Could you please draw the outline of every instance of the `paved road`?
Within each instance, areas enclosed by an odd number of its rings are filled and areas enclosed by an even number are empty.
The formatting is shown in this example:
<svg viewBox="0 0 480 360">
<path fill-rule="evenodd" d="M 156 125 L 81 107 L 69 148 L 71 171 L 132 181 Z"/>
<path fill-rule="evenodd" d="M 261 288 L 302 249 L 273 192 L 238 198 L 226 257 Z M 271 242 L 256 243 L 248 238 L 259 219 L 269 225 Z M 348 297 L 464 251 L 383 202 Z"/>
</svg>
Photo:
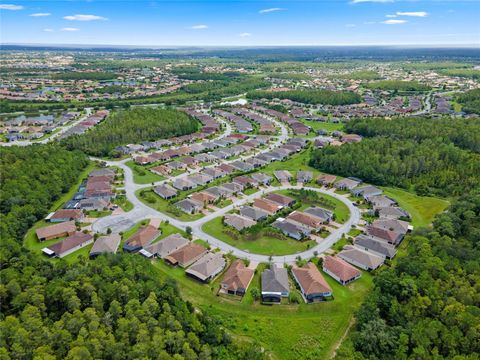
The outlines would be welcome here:
<svg viewBox="0 0 480 360">
<path fill-rule="evenodd" d="M 64 127 L 63 127 L 57 132 L 46 138 L 42 140 L 36 141 L 26 140 L 9 142 L 7 143 L 0 143 L 1 146 L 28 146 L 34 144 L 44 144 L 49 142 L 55 139 L 61 135 L 74 126 L 85 120 L 86 118 L 90 116 L 92 112 L 92 108 L 85 108 L 86 112 L 84 116 Z"/>
</svg>

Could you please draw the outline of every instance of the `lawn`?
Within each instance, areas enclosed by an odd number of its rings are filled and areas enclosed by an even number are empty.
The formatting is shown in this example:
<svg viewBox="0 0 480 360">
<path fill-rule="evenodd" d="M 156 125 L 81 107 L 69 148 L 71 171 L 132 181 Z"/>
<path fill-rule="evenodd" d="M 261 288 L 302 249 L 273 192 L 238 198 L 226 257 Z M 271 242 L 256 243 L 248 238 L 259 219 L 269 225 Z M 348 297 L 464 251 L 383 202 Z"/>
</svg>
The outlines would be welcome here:
<svg viewBox="0 0 480 360">
<path fill-rule="evenodd" d="M 389 196 L 398 202 L 399 205 L 411 215 L 412 219 L 412 223 L 414 227 L 425 227 L 431 224 L 435 215 L 444 211 L 449 206 L 449 202 L 443 199 L 431 197 L 422 197 L 400 189 L 394 188 L 383 188 L 385 195 Z"/>
<path fill-rule="evenodd" d="M 276 255 L 280 256 L 285 255 L 292 254 L 304 251 L 310 248 L 316 244 L 316 242 L 312 240 L 306 241 L 298 241 L 290 238 L 283 240 L 268 236 L 262 236 L 255 240 L 248 240 L 242 237 L 238 239 L 235 239 L 223 232 L 224 226 L 222 223 L 222 217 L 218 217 L 204 224 L 202 228 L 206 233 L 219 239 L 242 250 L 257 254 L 268 255 Z"/>
<path fill-rule="evenodd" d="M 341 123 L 325 122 L 315 121 L 303 120 L 304 119 L 300 120 L 306 125 L 311 127 L 313 131 L 309 133 L 309 137 L 314 137 L 318 136 L 317 134 L 317 130 L 322 129 L 329 133 L 333 132 L 334 131 L 342 131 L 344 128 L 344 124 L 340 122 Z"/>
<path fill-rule="evenodd" d="M 113 200 L 112 202 L 117 205 L 121 208 L 126 212 L 131 211 L 133 208 L 133 204 L 129 201 L 125 195 L 117 195 Z"/>
<path fill-rule="evenodd" d="M 146 168 L 135 164 L 133 160 L 132 160 L 125 162 L 125 166 L 126 165 L 132 169 L 134 182 L 138 184 L 148 184 L 159 181 L 164 180 L 165 178 L 150 171 Z"/>
<path fill-rule="evenodd" d="M 341 286 L 328 276 L 323 275 L 333 289 L 335 300 L 316 304 L 284 305 L 276 305 L 270 306 L 262 305 L 257 301 L 254 305 L 249 293 L 240 303 L 237 299 L 216 295 L 221 278 L 208 285 L 201 284 L 185 276 L 184 269 L 170 267 L 161 261 L 154 261 L 153 265 L 160 271 L 162 277 L 176 279 L 182 297 L 191 302 L 196 306 L 221 321 L 227 330 L 231 332 L 235 339 L 246 341 L 250 339 L 257 341 L 273 359 L 325 359 L 329 358 L 348 327 L 354 313 L 360 306 L 366 294 L 372 288 L 372 276 L 365 272 L 359 280 L 345 287 Z M 260 268 L 250 286 L 260 287 Z M 260 267 L 265 268 L 262 263 Z"/>
</svg>

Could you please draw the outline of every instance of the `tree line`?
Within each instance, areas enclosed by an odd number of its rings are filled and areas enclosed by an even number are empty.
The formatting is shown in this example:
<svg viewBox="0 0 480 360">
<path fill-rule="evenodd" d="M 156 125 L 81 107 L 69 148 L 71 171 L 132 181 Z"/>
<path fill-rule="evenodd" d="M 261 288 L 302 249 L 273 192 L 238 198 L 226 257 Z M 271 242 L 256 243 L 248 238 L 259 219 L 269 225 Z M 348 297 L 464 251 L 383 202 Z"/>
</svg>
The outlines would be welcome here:
<svg viewBox="0 0 480 360">
<path fill-rule="evenodd" d="M 430 86 L 414 81 L 389 80 L 388 80 L 382 80 L 380 81 L 372 82 L 366 85 L 367 88 L 372 89 L 379 90 L 402 91 L 422 92 L 431 90 Z"/>
<path fill-rule="evenodd" d="M 199 124 L 196 120 L 184 113 L 173 109 L 135 108 L 113 112 L 105 121 L 84 134 L 72 136 L 61 142 L 69 149 L 77 149 L 94 156 L 104 156 L 113 155 L 116 147 L 133 143 L 136 144 L 146 141 L 150 141 L 193 133 L 198 130 Z"/>
<path fill-rule="evenodd" d="M 417 231 L 407 239 L 408 245 L 405 254 L 397 254 L 396 266 L 384 269 L 374 278 L 374 287 L 357 314 L 357 321 L 350 340 L 337 353 L 339 359 L 435 359 L 454 359 L 458 360 L 477 359 L 480 352 L 479 330 L 480 326 L 480 298 L 478 288 L 480 281 L 480 250 L 479 246 L 480 232 L 480 193 L 478 183 L 476 188 L 453 203 L 447 211 L 437 216 L 433 224 L 433 229 Z"/>
<path fill-rule="evenodd" d="M 265 91 L 258 90 L 254 91 L 251 91 L 246 94 L 249 99 L 287 99 L 298 102 L 309 104 L 341 105 L 360 103 L 362 100 L 361 96 L 353 92 L 345 91 L 340 92 L 327 90 L 296 90 L 280 91 L 276 92 L 272 91 Z"/>
<path fill-rule="evenodd" d="M 99 257 L 91 262 L 81 258 L 79 263 L 72 265 L 63 260 L 49 261 L 22 247 L 23 236 L 31 225 L 45 216 L 56 199 L 73 185 L 82 169 L 89 161 L 81 153 L 68 151 L 56 145 L 38 145 L 29 147 L 1 148 L 1 173 L 3 177 L 1 184 L 0 299 L 0 359 L 167 359 L 261 359 L 265 356 L 256 345 L 235 345 L 219 322 L 203 311 L 198 311 L 189 303 L 182 300 L 174 282 L 162 279 L 161 274 L 143 257 L 119 254 Z"/>
<path fill-rule="evenodd" d="M 468 113 L 473 113 L 480 114 L 480 89 L 473 89 L 460 94 L 456 96 L 456 101 L 462 105 L 462 111 L 464 111 Z"/>
</svg>

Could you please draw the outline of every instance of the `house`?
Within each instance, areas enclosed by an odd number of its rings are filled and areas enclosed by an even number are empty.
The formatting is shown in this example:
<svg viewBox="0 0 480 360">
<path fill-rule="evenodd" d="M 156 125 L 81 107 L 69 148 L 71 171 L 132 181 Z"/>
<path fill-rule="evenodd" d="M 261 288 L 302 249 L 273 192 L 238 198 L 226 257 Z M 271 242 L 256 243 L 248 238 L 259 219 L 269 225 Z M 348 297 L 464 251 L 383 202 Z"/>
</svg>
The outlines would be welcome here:
<svg viewBox="0 0 480 360">
<path fill-rule="evenodd" d="M 307 303 L 311 303 L 323 300 L 334 295 L 331 288 L 322 275 L 315 264 L 310 262 L 302 267 L 292 266 L 292 274 L 299 287 L 304 298 Z"/>
<path fill-rule="evenodd" d="M 311 181 L 313 177 L 313 173 L 310 171 L 298 171 L 297 174 L 297 180 L 298 182 L 307 183 Z"/>
<path fill-rule="evenodd" d="M 243 191 L 244 187 L 240 184 L 235 182 L 231 182 L 229 183 L 225 183 L 221 185 L 220 184 L 220 188 L 226 189 L 229 193 L 230 195 L 234 195 L 239 193 L 239 192 Z"/>
<path fill-rule="evenodd" d="M 140 254 L 148 258 L 155 257 L 164 258 L 174 252 L 178 250 L 187 245 L 189 241 L 179 234 L 172 234 L 159 241 L 154 243 L 147 246 L 143 249 L 139 251 Z"/>
<path fill-rule="evenodd" d="M 128 252 L 133 252 L 138 251 L 151 243 L 158 237 L 161 235 L 161 231 L 155 227 L 151 225 L 147 225 L 139 228 L 136 233 L 131 236 L 125 243 L 123 246 L 123 249 Z"/>
<path fill-rule="evenodd" d="M 185 163 L 178 161 L 174 160 L 174 161 L 167 163 L 166 166 L 173 170 L 183 170 L 187 168 L 187 166 Z"/>
<path fill-rule="evenodd" d="M 345 143 L 354 143 L 359 142 L 362 140 L 362 136 L 355 134 L 344 134 L 341 136 L 341 140 Z"/>
<path fill-rule="evenodd" d="M 256 221 L 244 216 L 235 214 L 226 214 L 224 217 L 224 223 L 240 231 L 246 228 L 256 225 Z"/>
<path fill-rule="evenodd" d="M 390 244 L 386 242 L 382 239 L 367 235 L 361 234 L 354 239 L 354 245 L 359 248 L 365 251 L 369 251 L 379 256 L 384 258 L 391 259 L 396 255 L 396 251 L 395 246 Z"/>
<path fill-rule="evenodd" d="M 210 176 L 214 179 L 217 179 L 222 177 L 226 175 L 223 171 L 217 168 L 206 168 L 208 169 L 204 169 L 203 172 L 204 174 Z"/>
<path fill-rule="evenodd" d="M 275 193 L 270 193 L 264 198 L 270 201 L 274 202 L 282 206 L 283 207 L 288 207 L 292 206 L 295 202 L 295 199 L 292 198 L 287 196 Z"/>
<path fill-rule="evenodd" d="M 278 218 L 273 224 L 272 222 L 272 227 L 278 229 L 284 234 L 297 240 L 301 240 L 305 236 L 310 235 L 310 230 L 305 227 L 289 221 L 282 218 Z"/>
<path fill-rule="evenodd" d="M 221 285 L 221 289 L 229 294 L 243 296 L 246 292 L 250 283 L 254 276 L 254 270 L 247 267 L 241 259 L 236 259 L 231 265 L 225 273 L 222 280 Z"/>
<path fill-rule="evenodd" d="M 375 209 L 378 213 L 378 217 L 393 220 L 397 220 L 401 218 L 408 219 L 410 218 L 410 216 L 408 212 L 407 212 L 403 209 L 399 207 L 383 207 Z"/>
<path fill-rule="evenodd" d="M 172 171 L 173 170 L 169 167 L 164 165 L 160 165 L 152 168 L 150 168 L 150 171 L 161 176 L 165 176 L 169 175 Z"/>
<path fill-rule="evenodd" d="M 49 215 L 46 219 L 48 221 L 52 222 L 56 222 L 77 221 L 81 221 L 84 217 L 82 210 L 78 209 L 61 209 Z"/>
<path fill-rule="evenodd" d="M 165 260 L 172 265 L 176 266 L 177 264 L 183 268 L 187 267 L 193 263 L 197 260 L 204 254 L 208 251 L 206 248 L 198 244 L 190 242 L 188 244 L 173 252 L 166 256 Z"/>
<path fill-rule="evenodd" d="M 258 186 L 258 182 L 249 176 L 238 176 L 234 178 L 232 182 L 240 185 L 244 188 L 249 187 L 254 187 Z"/>
<path fill-rule="evenodd" d="M 240 214 L 245 217 L 249 218 L 256 221 L 260 221 L 264 220 L 268 217 L 268 213 L 259 209 L 248 206 L 243 206 L 240 210 Z"/>
<path fill-rule="evenodd" d="M 50 240 L 58 238 L 73 235 L 76 231 L 75 221 L 69 221 L 42 228 L 36 229 L 36 235 L 40 241 Z"/>
<path fill-rule="evenodd" d="M 342 259 L 338 257 L 334 256 L 326 256 L 323 260 L 323 271 L 329 275 L 342 285 L 345 285 L 357 279 L 361 276 L 361 272 L 357 269 Z"/>
<path fill-rule="evenodd" d="M 57 257 L 62 258 L 72 253 L 81 248 L 93 243 L 93 236 L 82 232 L 74 232 L 65 239 L 59 242 L 48 247 L 42 249 L 43 253 L 50 257 Z"/>
<path fill-rule="evenodd" d="M 258 198 L 254 200 L 253 205 L 254 208 L 257 208 L 266 212 L 269 214 L 274 214 L 283 208 L 282 207 L 282 206 L 275 202 L 266 199 Z"/>
<path fill-rule="evenodd" d="M 261 283 L 262 291 L 261 289 L 262 302 L 273 303 L 280 303 L 282 297 L 288 297 L 290 292 L 290 286 L 288 278 L 288 274 L 287 269 L 278 266 L 273 264 L 270 269 L 266 269 L 262 272 L 261 279 Z"/>
<path fill-rule="evenodd" d="M 192 189 L 198 186 L 197 185 L 197 184 L 193 182 L 186 177 L 181 177 L 183 178 L 178 178 L 174 180 L 173 185 L 173 187 L 179 190 L 184 191 Z"/>
<path fill-rule="evenodd" d="M 331 186 L 335 181 L 337 176 L 333 175 L 323 174 L 325 175 L 320 175 L 317 179 L 317 183 L 323 185 L 327 186 Z"/>
<path fill-rule="evenodd" d="M 94 258 L 104 253 L 116 253 L 121 241 L 121 236 L 118 234 L 110 234 L 108 235 L 99 237 L 95 242 L 90 252 L 89 257 Z"/>
<path fill-rule="evenodd" d="M 89 177 L 105 176 L 111 178 L 109 179 L 113 180 L 115 176 L 115 171 L 111 169 L 96 169 L 98 170 L 93 170 L 93 171 L 89 173 Z"/>
<path fill-rule="evenodd" d="M 383 264 L 384 260 L 383 258 L 374 254 L 370 252 L 364 251 L 360 249 L 350 245 L 346 245 L 343 249 L 337 256 L 351 264 L 365 270 L 375 270 Z"/>
<path fill-rule="evenodd" d="M 268 185 L 272 182 L 273 178 L 263 173 L 254 173 L 249 176 L 253 179 L 259 184 L 266 185 Z"/>
<path fill-rule="evenodd" d="M 383 195 L 378 195 L 380 196 L 375 196 L 367 197 L 367 201 L 372 205 L 374 209 L 385 207 L 390 207 L 396 205 L 396 202 L 392 199 L 388 197 Z"/>
<path fill-rule="evenodd" d="M 349 178 L 345 178 L 338 181 L 334 184 L 334 187 L 341 190 L 351 190 L 358 186 L 360 183 L 360 182 Z"/>
<path fill-rule="evenodd" d="M 106 210 L 104 209 L 108 208 L 109 202 L 103 199 L 92 198 L 89 198 L 85 199 L 81 199 L 78 204 L 79 208 L 82 210 L 91 211 L 89 210 L 99 211 Z"/>
<path fill-rule="evenodd" d="M 354 196 L 361 196 L 365 199 L 366 199 L 372 196 L 377 196 L 382 194 L 383 192 L 382 190 L 374 186 L 368 185 L 366 186 L 358 187 L 354 189 L 351 191 Z"/>
<path fill-rule="evenodd" d="M 154 192 L 162 198 L 167 200 L 173 198 L 178 195 L 177 194 L 177 190 L 176 190 L 171 186 L 167 184 L 163 184 L 161 185 L 155 186 L 153 189 Z"/>
<path fill-rule="evenodd" d="M 186 274 L 190 276 L 203 282 L 207 282 L 213 279 L 223 270 L 226 265 L 226 261 L 221 253 L 217 253 L 207 252 L 190 267 L 186 270 Z"/>
<path fill-rule="evenodd" d="M 392 228 L 386 228 L 382 226 L 378 223 L 376 225 L 374 221 L 374 223 L 366 227 L 366 231 L 368 235 L 379 238 L 395 246 L 399 245 L 403 238 L 405 234 L 396 230 Z"/>
<path fill-rule="evenodd" d="M 199 212 L 203 208 L 204 204 L 205 203 L 201 202 L 191 199 L 185 199 L 175 203 L 176 207 L 188 214 L 193 214 Z"/>
<path fill-rule="evenodd" d="M 199 173 L 197 174 L 188 176 L 188 180 L 200 186 L 201 186 L 205 185 L 209 183 L 214 179 L 210 176 L 205 174 Z"/>
<path fill-rule="evenodd" d="M 333 212 L 319 207 L 311 207 L 307 209 L 303 212 L 312 215 L 320 219 L 322 223 L 327 223 L 331 221 L 333 217 Z"/>
<path fill-rule="evenodd" d="M 190 197 L 190 199 L 196 201 L 196 202 L 200 202 L 203 204 L 211 204 L 215 202 L 218 198 L 216 196 L 204 191 L 203 191 L 192 194 Z"/>
<path fill-rule="evenodd" d="M 306 227 L 311 230 L 315 231 L 320 229 L 320 228 L 323 223 L 322 219 L 310 214 L 301 212 L 299 211 L 294 211 L 287 216 L 288 221 L 298 225 L 301 227 Z"/>
<path fill-rule="evenodd" d="M 274 170 L 274 175 L 277 179 L 278 181 L 283 182 L 287 182 L 292 179 L 292 175 L 289 171 L 285 170 L 276 170 L 275 172 Z"/>
</svg>

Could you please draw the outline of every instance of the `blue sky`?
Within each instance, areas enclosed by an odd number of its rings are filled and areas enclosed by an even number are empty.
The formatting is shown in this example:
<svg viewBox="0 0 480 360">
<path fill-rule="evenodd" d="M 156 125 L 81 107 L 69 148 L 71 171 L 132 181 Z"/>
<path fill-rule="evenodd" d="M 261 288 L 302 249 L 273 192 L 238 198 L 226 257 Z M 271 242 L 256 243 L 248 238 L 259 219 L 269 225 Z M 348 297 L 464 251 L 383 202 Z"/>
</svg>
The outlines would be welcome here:
<svg viewBox="0 0 480 360">
<path fill-rule="evenodd" d="M 328 0 L 294 1 L 204 1 L 197 0 L 183 1 L 106 0 L 70 1 L 21 1 L 7 0 L 0 3 L 0 42 L 5 43 L 69 44 L 150 45 L 180 46 L 185 45 L 235 45 L 240 46 L 273 45 L 355 45 L 378 44 L 398 45 L 443 44 L 462 45 L 466 44 L 480 46 L 480 0 L 474 0 L 417 0 Z"/>
</svg>

